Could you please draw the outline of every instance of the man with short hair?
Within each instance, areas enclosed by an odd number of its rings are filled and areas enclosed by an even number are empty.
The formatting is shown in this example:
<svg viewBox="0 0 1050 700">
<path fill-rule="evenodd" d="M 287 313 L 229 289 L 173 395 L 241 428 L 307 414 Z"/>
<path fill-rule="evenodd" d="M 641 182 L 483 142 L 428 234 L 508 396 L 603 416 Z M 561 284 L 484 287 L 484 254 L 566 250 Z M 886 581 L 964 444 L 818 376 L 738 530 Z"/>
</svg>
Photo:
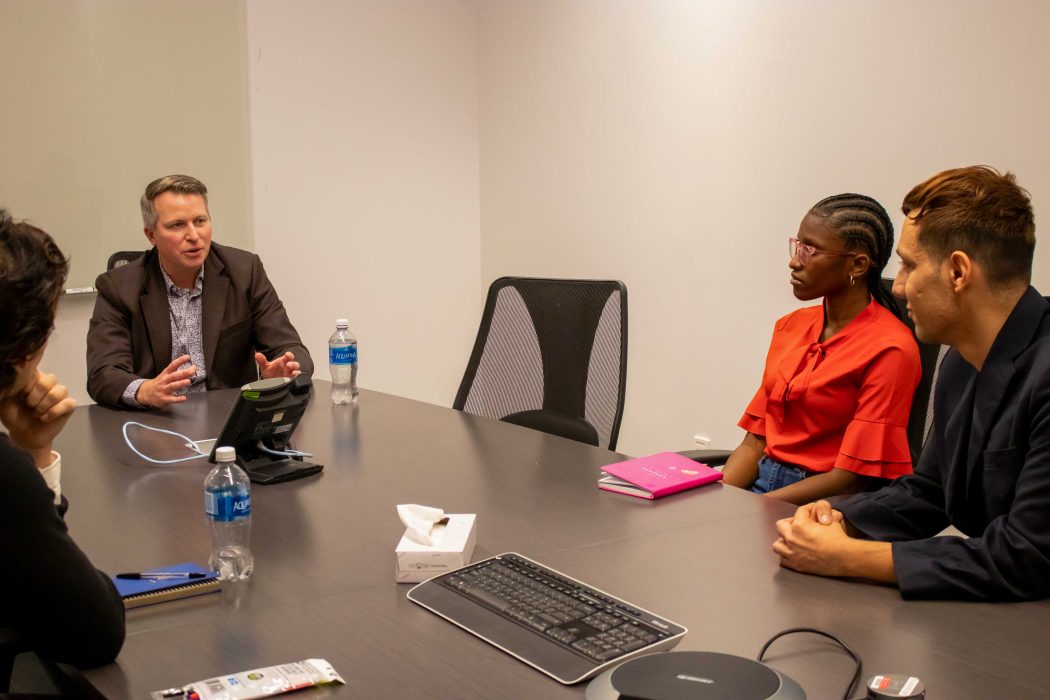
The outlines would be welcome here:
<svg viewBox="0 0 1050 700">
<path fill-rule="evenodd" d="M 207 389 L 237 387 L 261 377 L 293 377 L 301 373 L 312 374 L 313 364 L 256 254 L 212 242 L 212 225 L 205 184 L 187 175 L 170 175 L 149 183 L 140 201 L 145 235 L 154 248 L 135 261 L 100 275 L 96 281 L 97 298 L 87 338 L 88 394 L 100 404 L 140 408 L 159 407 L 186 400 L 186 394 Z"/>
<path fill-rule="evenodd" d="M 125 638 L 123 601 L 108 576 L 96 569 L 70 536 L 62 517 L 68 505 L 61 493 L 61 456 L 52 450 L 53 442 L 73 413 L 75 402 L 53 374 L 46 374 L 37 369 L 53 326 L 54 314 L 69 270 L 65 257 L 48 234 L 28 223 L 15 221 L 0 208 L 0 421 L 7 432 L 0 432 L 0 598 L 0 627 L 17 630 L 24 649 L 30 649 L 46 660 L 87 667 L 106 663 L 116 658 Z M 6 643 L 0 646 L 0 693 L 7 692 L 14 652 L 22 650 Z"/>
<path fill-rule="evenodd" d="M 980 165 L 944 171 L 910 190 L 903 203 L 905 219 L 898 248 L 901 264 L 893 292 L 905 298 L 920 341 L 951 345 L 940 369 L 935 390 L 933 429 L 914 472 L 873 493 L 854 496 L 834 509 L 825 501 L 808 504 L 777 524 L 778 538 L 773 547 L 786 567 L 813 574 L 862 578 L 897 584 L 904 598 L 1026 600 L 1050 597 L 1050 302 L 1029 285 L 1035 241 L 1034 220 L 1028 193 L 1017 185 L 1014 177 Z M 969 537 L 935 536 L 950 524 Z"/>
</svg>

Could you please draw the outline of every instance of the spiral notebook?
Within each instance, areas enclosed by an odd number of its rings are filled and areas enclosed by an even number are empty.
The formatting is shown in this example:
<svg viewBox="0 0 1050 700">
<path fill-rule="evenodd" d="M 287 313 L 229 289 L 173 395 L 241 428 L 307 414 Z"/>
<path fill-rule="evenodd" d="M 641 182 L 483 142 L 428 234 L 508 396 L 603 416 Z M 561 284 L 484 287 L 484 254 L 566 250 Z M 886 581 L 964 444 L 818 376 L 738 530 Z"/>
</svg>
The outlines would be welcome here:
<svg viewBox="0 0 1050 700">
<path fill-rule="evenodd" d="M 205 577 L 188 580 L 159 579 L 153 580 L 146 578 L 135 580 L 122 579 L 111 577 L 124 602 L 125 610 L 178 599 L 218 592 L 221 584 L 218 573 L 191 563 L 184 563 L 171 566 L 151 568 L 149 572 L 188 572 L 204 574 Z"/>
</svg>

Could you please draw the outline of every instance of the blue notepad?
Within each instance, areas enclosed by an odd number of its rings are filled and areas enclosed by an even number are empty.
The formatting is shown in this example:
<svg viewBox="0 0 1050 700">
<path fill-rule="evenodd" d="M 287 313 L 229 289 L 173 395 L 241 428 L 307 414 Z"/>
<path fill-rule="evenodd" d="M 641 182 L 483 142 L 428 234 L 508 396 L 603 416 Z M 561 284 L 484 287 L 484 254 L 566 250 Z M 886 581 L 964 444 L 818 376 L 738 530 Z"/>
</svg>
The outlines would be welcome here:
<svg viewBox="0 0 1050 700">
<path fill-rule="evenodd" d="M 220 588 L 220 581 L 218 573 L 189 562 L 170 566 L 149 568 L 149 572 L 189 572 L 205 574 L 204 578 L 186 579 L 142 579 L 138 580 L 111 578 L 124 601 L 125 608 L 129 609 L 177 599 L 217 592 Z"/>
</svg>

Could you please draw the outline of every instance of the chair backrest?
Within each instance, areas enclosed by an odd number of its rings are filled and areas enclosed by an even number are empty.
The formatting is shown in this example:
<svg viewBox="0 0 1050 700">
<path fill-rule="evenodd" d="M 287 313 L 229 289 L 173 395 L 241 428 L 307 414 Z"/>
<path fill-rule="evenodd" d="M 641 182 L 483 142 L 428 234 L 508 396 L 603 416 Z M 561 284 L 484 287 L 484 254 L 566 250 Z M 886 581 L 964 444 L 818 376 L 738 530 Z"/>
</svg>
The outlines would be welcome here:
<svg viewBox="0 0 1050 700">
<path fill-rule="evenodd" d="M 503 277 L 490 286 L 476 341 L 452 408 L 529 427 L 615 450 L 624 404 L 627 354 L 627 290 L 622 282 Z"/>
<path fill-rule="evenodd" d="M 917 464 L 932 418 L 932 394 L 934 389 L 936 374 L 946 346 L 924 343 L 916 337 L 916 341 L 919 348 L 922 376 L 914 394 L 907 432 L 913 465 Z M 894 297 L 901 312 L 902 320 L 915 333 L 914 324 L 907 313 L 905 300 Z M 888 291 L 892 291 L 893 279 L 882 278 L 882 285 Z"/>
<path fill-rule="evenodd" d="M 107 264 L 107 271 L 127 264 L 137 259 L 145 254 L 145 251 L 119 251 L 112 254 L 109 258 Z"/>
</svg>

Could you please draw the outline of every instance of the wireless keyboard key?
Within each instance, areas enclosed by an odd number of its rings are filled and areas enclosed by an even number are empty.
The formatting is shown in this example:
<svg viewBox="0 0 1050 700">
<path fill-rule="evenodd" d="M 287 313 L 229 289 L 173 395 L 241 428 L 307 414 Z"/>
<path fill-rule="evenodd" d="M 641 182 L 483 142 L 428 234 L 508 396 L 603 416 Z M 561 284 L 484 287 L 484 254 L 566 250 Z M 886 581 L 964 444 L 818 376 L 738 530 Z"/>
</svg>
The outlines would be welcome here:
<svg viewBox="0 0 1050 700">
<path fill-rule="evenodd" d="M 507 601 L 495 595 L 484 589 L 475 587 L 464 591 L 469 596 L 500 612 L 504 612 L 512 607 Z"/>
</svg>

